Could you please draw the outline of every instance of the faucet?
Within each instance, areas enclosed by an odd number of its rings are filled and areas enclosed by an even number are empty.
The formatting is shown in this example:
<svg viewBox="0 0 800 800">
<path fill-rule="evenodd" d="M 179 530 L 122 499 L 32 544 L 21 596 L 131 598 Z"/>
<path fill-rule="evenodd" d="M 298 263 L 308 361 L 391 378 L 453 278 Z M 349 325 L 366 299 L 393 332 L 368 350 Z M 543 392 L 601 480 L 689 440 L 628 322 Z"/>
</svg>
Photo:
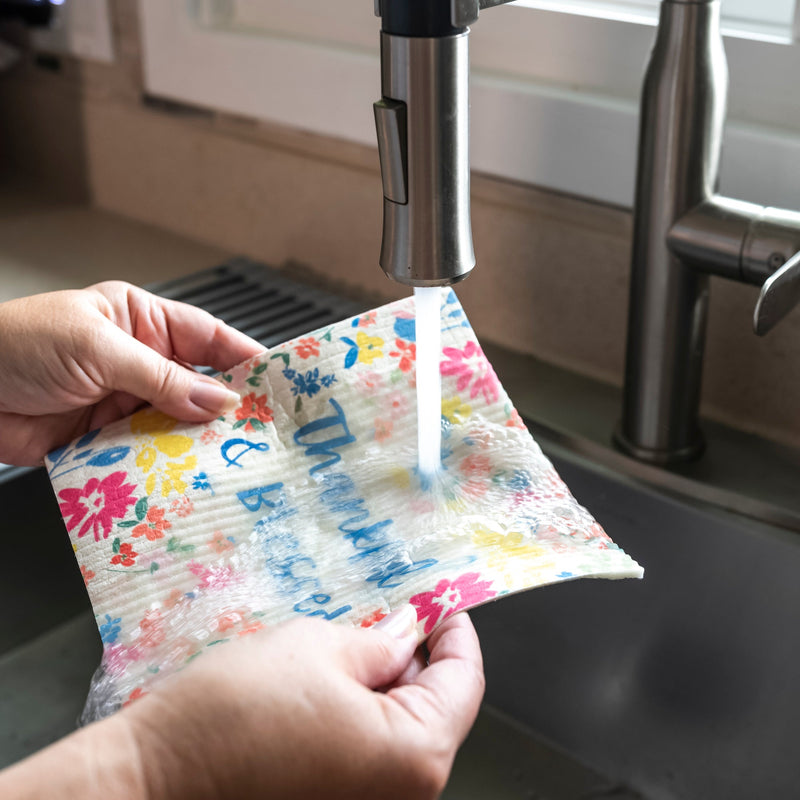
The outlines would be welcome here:
<svg viewBox="0 0 800 800">
<path fill-rule="evenodd" d="M 640 114 L 637 174 L 634 206 L 630 296 L 622 418 L 613 437 L 617 446 L 636 459 L 664 465 L 697 458 L 705 447 L 698 421 L 702 363 L 711 274 L 763 287 L 754 312 L 754 332 L 763 336 L 800 301 L 800 213 L 742 202 L 717 194 L 723 127 L 726 113 L 727 65 L 720 30 L 720 0 L 662 0 L 657 34 L 644 79 Z"/>
<path fill-rule="evenodd" d="M 375 0 L 375 15 L 381 18 L 381 77 L 382 97 L 374 106 L 383 188 L 383 232 L 379 264 L 389 277 L 404 284 L 419 287 L 448 285 L 464 279 L 475 265 L 470 216 L 469 115 L 469 25 L 478 19 L 479 10 L 504 3 L 510 0 Z"/>
</svg>

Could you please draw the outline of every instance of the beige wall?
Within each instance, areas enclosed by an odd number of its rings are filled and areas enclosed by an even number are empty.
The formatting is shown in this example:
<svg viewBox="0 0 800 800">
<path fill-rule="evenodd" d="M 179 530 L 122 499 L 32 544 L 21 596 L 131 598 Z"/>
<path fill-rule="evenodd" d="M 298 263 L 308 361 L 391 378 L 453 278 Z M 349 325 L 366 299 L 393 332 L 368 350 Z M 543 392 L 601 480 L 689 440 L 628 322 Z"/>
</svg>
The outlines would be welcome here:
<svg viewBox="0 0 800 800">
<path fill-rule="evenodd" d="M 376 264 L 380 241 L 381 188 L 375 150 L 225 115 L 143 104 L 135 0 L 114 2 L 118 63 L 108 66 L 64 60 L 62 72 L 53 74 L 28 64 L 0 78 L 0 110 L 5 160 L 62 193 L 88 197 L 99 207 L 277 265 L 300 264 L 332 283 L 387 299 L 405 292 L 385 279 Z M 497 343 L 617 384 L 621 382 L 626 321 L 630 216 L 629 212 L 477 175 L 473 180 L 473 228 L 478 267 L 458 292 L 480 336 Z M 751 318 L 757 290 L 714 279 L 704 384 L 705 414 L 800 446 L 800 311 L 788 319 L 764 341 L 751 334 Z"/>
</svg>

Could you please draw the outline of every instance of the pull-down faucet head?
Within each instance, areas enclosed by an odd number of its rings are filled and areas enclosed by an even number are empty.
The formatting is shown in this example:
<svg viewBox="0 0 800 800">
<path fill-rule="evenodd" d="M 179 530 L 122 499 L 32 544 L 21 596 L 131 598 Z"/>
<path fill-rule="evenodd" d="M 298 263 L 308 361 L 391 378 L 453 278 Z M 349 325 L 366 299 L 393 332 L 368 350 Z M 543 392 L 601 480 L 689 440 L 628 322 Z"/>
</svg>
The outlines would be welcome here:
<svg viewBox="0 0 800 800">
<path fill-rule="evenodd" d="M 384 216 L 380 265 L 390 278 L 411 286 L 449 285 L 465 278 L 475 265 L 470 216 L 468 25 L 476 20 L 480 9 L 509 0 L 375 0 L 375 14 L 381 18 L 381 67 L 382 99 L 374 104 L 384 195 Z"/>
<path fill-rule="evenodd" d="M 452 25 L 450 0 L 380 0 L 379 11 L 382 19 L 381 48 L 382 99 L 374 104 L 384 195 L 383 233 L 380 262 L 385 273 L 396 281 L 413 286 L 449 285 L 466 277 L 475 265 L 470 218 L 468 59 L 468 28 Z"/>
</svg>

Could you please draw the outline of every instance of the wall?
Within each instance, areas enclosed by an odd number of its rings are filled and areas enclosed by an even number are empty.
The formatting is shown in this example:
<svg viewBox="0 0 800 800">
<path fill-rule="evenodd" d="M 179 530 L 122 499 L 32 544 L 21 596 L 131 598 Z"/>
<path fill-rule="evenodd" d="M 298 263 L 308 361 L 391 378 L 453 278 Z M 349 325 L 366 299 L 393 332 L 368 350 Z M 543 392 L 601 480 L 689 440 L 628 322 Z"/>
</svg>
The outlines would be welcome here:
<svg viewBox="0 0 800 800">
<path fill-rule="evenodd" d="M 405 292 L 385 279 L 376 263 L 380 242 L 381 189 L 376 150 L 254 121 L 143 100 L 136 0 L 119 0 L 113 4 L 117 62 L 110 66 L 64 59 L 57 74 L 37 67 L 30 60 L 0 78 L 0 114 L 6 161 L 51 189 L 89 198 L 96 206 L 292 270 L 298 264 L 321 280 L 387 300 Z M 473 228 L 478 267 L 457 291 L 481 337 L 618 385 L 622 380 L 631 222 L 629 212 L 479 175 L 473 177 Z M 704 414 L 800 446 L 800 312 L 793 315 L 763 341 L 751 334 L 751 320 L 757 290 L 713 279 L 704 386 Z"/>
</svg>

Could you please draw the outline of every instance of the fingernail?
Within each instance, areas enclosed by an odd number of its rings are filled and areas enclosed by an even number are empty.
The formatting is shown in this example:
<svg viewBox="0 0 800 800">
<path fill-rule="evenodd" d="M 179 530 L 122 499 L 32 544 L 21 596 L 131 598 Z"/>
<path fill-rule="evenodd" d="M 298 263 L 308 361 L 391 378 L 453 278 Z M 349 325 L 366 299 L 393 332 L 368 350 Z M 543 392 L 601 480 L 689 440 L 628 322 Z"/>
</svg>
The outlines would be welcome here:
<svg viewBox="0 0 800 800">
<path fill-rule="evenodd" d="M 374 627 L 387 633 L 397 639 L 402 639 L 410 635 L 416 631 L 417 621 L 417 615 L 416 608 L 410 604 L 406 604 L 392 612 L 377 623 Z"/>
<path fill-rule="evenodd" d="M 231 391 L 212 379 L 201 379 L 195 381 L 190 392 L 189 399 L 196 405 L 208 411 L 218 413 L 232 410 L 241 404 L 241 397 L 235 392 Z"/>
</svg>

